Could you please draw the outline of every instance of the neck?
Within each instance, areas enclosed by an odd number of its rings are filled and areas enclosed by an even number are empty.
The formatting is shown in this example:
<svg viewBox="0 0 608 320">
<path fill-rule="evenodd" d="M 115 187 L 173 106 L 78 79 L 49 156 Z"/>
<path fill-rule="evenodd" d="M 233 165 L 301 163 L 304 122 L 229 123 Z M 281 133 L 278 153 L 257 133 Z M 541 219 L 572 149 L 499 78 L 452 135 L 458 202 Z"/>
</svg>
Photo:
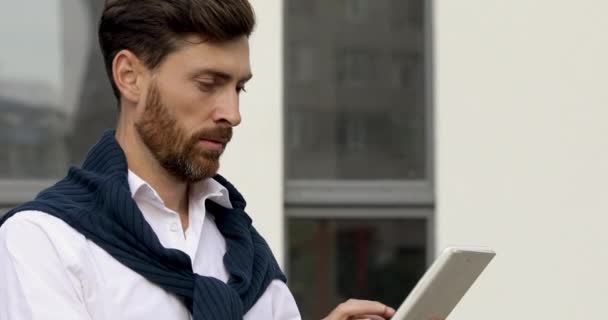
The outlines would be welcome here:
<svg viewBox="0 0 608 320">
<path fill-rule="evenodd" d="M 188 183 L 176 178 L 163 168 L 146 146 L 141 139 L 133 126 L 127 126 L 119 122 L 116 132 L 116 139 L 124 152 L 126 157 L 129 169 L 149 184 L 158 194 L 167 208 L 176 212 L 179 214 L 184 230 L 188 227 L 188 218 L 189 192 Z"/>
</svg>

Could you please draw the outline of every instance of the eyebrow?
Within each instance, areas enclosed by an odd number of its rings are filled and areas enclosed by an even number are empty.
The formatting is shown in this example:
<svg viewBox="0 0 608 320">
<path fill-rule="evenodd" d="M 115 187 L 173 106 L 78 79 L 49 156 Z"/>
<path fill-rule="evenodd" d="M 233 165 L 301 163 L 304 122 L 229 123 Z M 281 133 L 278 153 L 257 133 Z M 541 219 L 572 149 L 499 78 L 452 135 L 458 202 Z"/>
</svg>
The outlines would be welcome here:
<svg viewBox="0 0 608 320">
<path fill-rule="evenodd" d="M 213 69 L 209 69 L 207 68 L 205 69 L 201 69 L 196 71 L 192 73 L 192 78 L 195 78 L 201 76 L 211 76 L 219 78 L 228 81 L 233 79 L 233 76 L 225 72 Z M 249 81 L 253 76 L 250 72 L 249 74 L 242 78 L 237 80 L 240 83 L 245 83 Z"/>
</svg>

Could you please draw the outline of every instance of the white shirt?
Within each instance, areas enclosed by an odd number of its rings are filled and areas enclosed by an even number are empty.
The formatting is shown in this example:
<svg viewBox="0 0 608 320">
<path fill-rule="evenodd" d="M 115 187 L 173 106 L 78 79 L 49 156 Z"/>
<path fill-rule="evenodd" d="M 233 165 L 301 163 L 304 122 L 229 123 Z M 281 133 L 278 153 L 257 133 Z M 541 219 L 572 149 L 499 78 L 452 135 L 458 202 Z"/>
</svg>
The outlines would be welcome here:
<svg viewBox="0 0 608 320">
<path fill-rule="evenodd" d="M 119 262 L 94 243 L 59 219 L 41 212 L 30 211 L 20 213 L 9 219 L 0 229 L 0 320 L 28 320 L 32 319 L 59 320 L 169 319 L 188 320 L 191 316 L 185 306 L 177 297 L 152 283 Z M 208 179 L 191 187 L 189 209 L 189 228 L 184 232 L 178 214 L 166 208 L 157 193 L 144 181 L 133 173 L 129 172 L 129 184 L 133 198 L 163 245 L 168 248 L 180 249 L 191 257 L 194 272 L 227 282 L 229 277 L 222 260 L 226 250 L 225 240 L 219 231 L 212 216 L 206 213 L 204 203 L 207 198 L 225 207 L 230 207 L 227 190 L 215 180 Z M 279 280 L 274 280 L 245 316 L 244 320 L 265 319 L 301 319 L 296 304 L 287 286 Z"/>
</svg>

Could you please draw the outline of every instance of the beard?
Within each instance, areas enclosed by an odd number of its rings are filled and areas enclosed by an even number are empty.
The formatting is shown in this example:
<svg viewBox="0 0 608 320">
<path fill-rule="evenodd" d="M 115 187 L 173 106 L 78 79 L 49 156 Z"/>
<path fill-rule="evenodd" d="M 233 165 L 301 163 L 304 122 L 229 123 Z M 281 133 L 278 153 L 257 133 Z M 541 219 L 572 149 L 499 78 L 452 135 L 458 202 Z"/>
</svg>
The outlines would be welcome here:
<svg viewBox="0 0 608 320">
<path fill-rule="evenodd" d="M 135 127 L 143 142 L 162 167 L 173 176 L 188 183 L 193 183 L 215 176 L 219 168 L 219 161 L 221 154 L 232 137 L 232 127 L 226 126 L 219 126 L 201 130 L 193 134 L 189 134 L 181 127 L 176 118 L 167 107 L 163 104 L 159 89 L 156 83 L 152 83 L 148 96 L 145 109 L 142 118 L 136 123 Z M 202 139 L 222 142 L 223 147 L 219 150 L 206 150 L 201 143 Z"/>
</svg>

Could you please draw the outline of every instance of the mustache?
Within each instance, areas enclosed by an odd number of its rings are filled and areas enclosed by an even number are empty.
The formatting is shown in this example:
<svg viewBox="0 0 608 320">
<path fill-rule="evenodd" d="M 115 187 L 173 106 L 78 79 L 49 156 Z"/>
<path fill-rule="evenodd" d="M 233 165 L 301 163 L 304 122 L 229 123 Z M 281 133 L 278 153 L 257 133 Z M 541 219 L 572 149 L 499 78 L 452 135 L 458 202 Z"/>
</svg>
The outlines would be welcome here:
<svg viewBox="0 0 608 320">
<path fill-rule="evenodd" d="M 193 136 L 195 141 L 204 140 L 208 140 L 220 143 L 225 145 L 232 140 L 233 132 L 233 127 L 216 127 L 211 129 L 203 129 L 198 132 Z"/>
</svg>

